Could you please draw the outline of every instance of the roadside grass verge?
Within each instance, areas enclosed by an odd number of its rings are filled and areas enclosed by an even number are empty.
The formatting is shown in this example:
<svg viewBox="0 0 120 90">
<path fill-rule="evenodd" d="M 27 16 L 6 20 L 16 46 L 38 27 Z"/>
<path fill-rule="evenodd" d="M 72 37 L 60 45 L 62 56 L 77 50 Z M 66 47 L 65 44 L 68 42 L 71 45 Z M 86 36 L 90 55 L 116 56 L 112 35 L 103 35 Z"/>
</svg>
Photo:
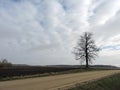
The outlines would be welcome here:
<svg viewBox="0 0 120 90">
<path fill-rule="evenodd" d="M 8 77 L 10 76 L 6 77 L 1 77 L 0 75 L 0 81 L 7 81 L 11 80 L 24 79 L 31 78 L 40 77 L 51 76 L 58 75 L 67 74 L 74 73 L 85 72 L 92 71 L 105 70 L 103 69 L 96 69 L 92 68 L 86 69 L 82 68 L 84 69 L 77 69 L 65 71 L 59 72 L 53 72 L 40 74 L 30 75 L 24 75 L 16 76 Z"/>
<path fill-rule="evenodd" d="M 80 84 L 82 85 L 78 84 L 74 87 L 68 90 L 120 90 L 120 73 L 117 74 L 115 74 L 111 76 L 103 78 L 99 80 L 91 82 L 89 82 L 85 84 Z"/>
</svg>

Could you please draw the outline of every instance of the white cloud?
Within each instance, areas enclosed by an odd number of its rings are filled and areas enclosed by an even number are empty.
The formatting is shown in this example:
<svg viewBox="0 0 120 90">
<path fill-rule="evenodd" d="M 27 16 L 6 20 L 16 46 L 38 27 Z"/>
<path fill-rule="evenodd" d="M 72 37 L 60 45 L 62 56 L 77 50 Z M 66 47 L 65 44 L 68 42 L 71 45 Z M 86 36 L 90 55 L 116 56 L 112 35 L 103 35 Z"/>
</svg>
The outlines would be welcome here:
<svg viewBox="0 0 120 90">
<path fill-rule="evenodd" d="M 91 20 L 93 23 L 91 24 L 95 25 L 99 25 L 104 24 L 115 16 L 120 9 L 120 0 L 114 0 L 116 1 L 110 0 L 101 0 L 99 1 L 103 1 L 96 4 L 98 5 L 95 4 L 97 3 L 93 3 L 93 14 L 91 18 Z"/>
<path fill-rule="evenodd" d="M 71 53 L 71 51 L 76 42 L 78 37 L 82 32 L 86 31 L 90 31 L 94 32 L 96 41 L 98 45 L 98 46 L 102 46 L 108 48 L 108 49 L 102 51 L 102 55 L 101 53 L 100 55 L 104 61 L 107 56 L 115 55 L 120 52 L 115 50 L 110 51 L 110 46 L 114 47 L 119 48 L 119 40 L 120 36 L 119 31 L 120 16 L 119 12 L 120 8 L 120 0 L 86 0 L 50 0 L 52 1 L 46 0 L 1 0 L 0 3 L 0 58 L 7 58 L 13 62 L 17 63 L 40 64 L 62 64 L 66 63 L 71 64 L 75 64 L 79 62 L 74 61 L 74 57 Z"/>
</svg>

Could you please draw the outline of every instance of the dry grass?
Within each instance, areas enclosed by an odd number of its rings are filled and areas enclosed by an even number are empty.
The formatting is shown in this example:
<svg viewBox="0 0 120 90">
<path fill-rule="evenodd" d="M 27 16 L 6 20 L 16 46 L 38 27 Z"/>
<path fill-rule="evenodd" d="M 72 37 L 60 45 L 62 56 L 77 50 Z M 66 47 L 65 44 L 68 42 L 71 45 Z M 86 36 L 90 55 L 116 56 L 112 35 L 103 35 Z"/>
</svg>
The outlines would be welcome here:
<svg viewBox="0 0 120 90">
<path fill-rule="evenodd" d="M 77 85 L 76 87 L 69 89 L 72 90 L 120 90 L 120 73 L 116 74 L 115 74 L 105 78 L 92 82 L 90 82 L 86 84 L 81 85 Z"/>
</svg>

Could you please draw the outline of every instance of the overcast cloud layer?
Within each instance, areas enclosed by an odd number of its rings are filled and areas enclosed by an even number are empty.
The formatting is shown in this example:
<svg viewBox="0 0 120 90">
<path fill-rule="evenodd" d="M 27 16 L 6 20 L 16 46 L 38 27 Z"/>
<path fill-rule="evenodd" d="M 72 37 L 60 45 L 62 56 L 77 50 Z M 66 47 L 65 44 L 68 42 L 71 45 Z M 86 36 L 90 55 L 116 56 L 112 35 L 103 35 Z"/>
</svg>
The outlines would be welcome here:
<svg viewBox="0 0 120 90">
<path fill-rule="evenodd" d="M 0 0 L 0 58 L 6 58 L 11 62 L 16 63 L 37 65 L 60 64 L 79 64 L 79 62 L 74 59 L 74 55 L 71 53 L 73 48 L 74 47 L 79 36 L 82 32 L 89 31 L 94 33 L 94 39 L 96 40 L 96 44 L 102 48 L 102 51 L 101 51 L 99 56 L 94 63 L 95 64 L 103 64 L 116 65 L 120 66 L 120 29 L 120 0 Z"/>
</svg>

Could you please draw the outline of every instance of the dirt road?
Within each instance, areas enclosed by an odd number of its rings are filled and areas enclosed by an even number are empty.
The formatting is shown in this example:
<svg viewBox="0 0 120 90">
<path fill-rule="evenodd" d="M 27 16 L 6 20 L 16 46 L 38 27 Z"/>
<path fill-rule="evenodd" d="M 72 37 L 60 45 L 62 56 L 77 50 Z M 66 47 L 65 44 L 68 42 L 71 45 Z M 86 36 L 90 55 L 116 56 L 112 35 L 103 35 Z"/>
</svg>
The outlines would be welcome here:
<svg viewBox="0 0 120 90">
<path fill-rule="evenodd" d="M 59 75 L 53 76 L 43 77 L 33 78 L 18 80 L 8 81 L 0 82 L 0 90 L 57 90 L 59 88 L 63 88 L 68 87 L 77 83 L 85 82 L 88 81 L 101 78 L 106 76 L 111 75 L 115 73 L 120 73 L 120 70 L 106 70 L 104 71 L 94 71 L 79 73 L 69 74 Z"/>
</svg>

